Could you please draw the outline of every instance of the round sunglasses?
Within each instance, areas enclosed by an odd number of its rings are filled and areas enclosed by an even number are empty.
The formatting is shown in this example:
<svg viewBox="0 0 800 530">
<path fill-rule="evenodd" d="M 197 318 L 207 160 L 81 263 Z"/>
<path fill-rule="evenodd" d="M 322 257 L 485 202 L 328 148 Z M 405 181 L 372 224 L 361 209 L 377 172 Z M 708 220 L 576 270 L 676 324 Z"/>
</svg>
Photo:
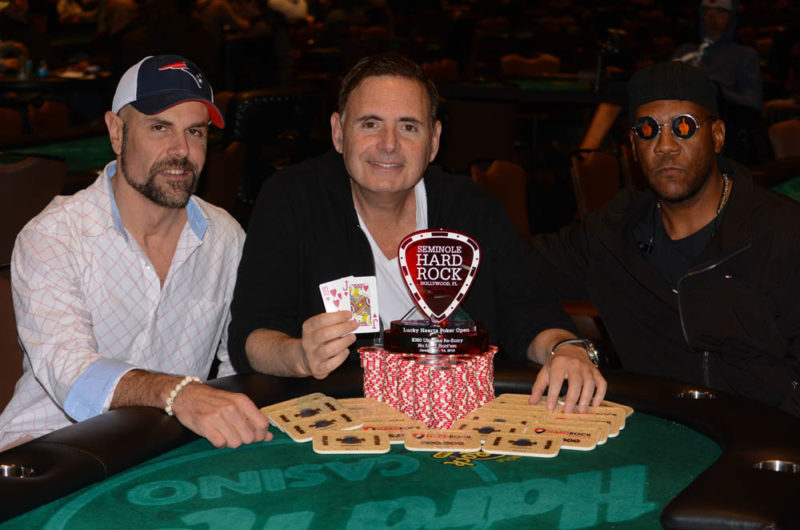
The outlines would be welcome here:
<svg viewBox="0 0 800 530">
<path fill-rule="evenodd" d="M 711 114 L 700 122 L 690 114 L 682 114 L 675 117 L 671 123 L 659 124 L 657 120 L 650 116 L 644 116 L 637 119 L 632 129 L 639 138 L 646 140 L 651 140 L 661 133 L 661 126 L 671 126 L 672 134 L 681 139 L 686 140 L 692 137 L 707 119 L 715 119 Z"/>
</svg>

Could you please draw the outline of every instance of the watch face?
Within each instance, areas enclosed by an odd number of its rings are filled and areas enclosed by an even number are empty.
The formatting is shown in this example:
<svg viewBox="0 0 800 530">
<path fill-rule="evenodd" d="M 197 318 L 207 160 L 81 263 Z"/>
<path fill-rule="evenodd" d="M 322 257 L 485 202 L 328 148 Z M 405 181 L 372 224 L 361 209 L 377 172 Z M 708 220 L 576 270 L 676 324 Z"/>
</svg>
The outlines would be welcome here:
<svg viewBox="0 0 800 530">
<path fill-rule="evenodd" d="M 595 368 L 599 366 L 599 357 L 598 352 L 595 347 L 594 344 L 587 340 L 585 344 L 587 348 L 587 354 L 590 360 L 594 364 Z"/>
<path fill-rule="evenodd" d="M 556 344 L 551 351 L 550 356 L 554 355 L 561 346 L 568 344 L 578 344 L 582 346 L 586 349 L 587 355 L 595 367 L 599 367 L 599 354 L 593 343 L 587 339 L 580 339 L 576 338 L 561 341 Z"/>
</svg>

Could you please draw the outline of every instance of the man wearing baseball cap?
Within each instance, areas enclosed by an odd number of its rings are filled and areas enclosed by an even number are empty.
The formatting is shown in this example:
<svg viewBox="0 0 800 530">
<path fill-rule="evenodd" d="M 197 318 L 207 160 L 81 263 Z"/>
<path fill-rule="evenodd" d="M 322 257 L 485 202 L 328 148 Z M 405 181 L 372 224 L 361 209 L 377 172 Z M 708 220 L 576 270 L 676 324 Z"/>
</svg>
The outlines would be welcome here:
<svg viewBox="0 0 800 530">
<path fill-rule="evenodd" d="M 588 217 L 585 222 L 536 239 L 537 272 L 561 290 L 563 299 L 590 299 L 598 309 L 624 370 L 671 378 L 749 397 L 800 416 L 800 305 L 796 300 L 800 287 L 798 252 L 800 245 L 800 204 L 756 185 L 745 167 L 719 155 L 726 139 L 726 125 L 718 116 L 717 87 L 699 68 L 679 62 L 659 63 L 635 73 L 628 86 L 631 121 L 630 142 L 650 188 L 642 193 L 624 189 L 603 208 Z"/>
<path fill-rule="evenodd" d="M 20 343 L 25 351 L 24 370 L 11 401 L 0 416 L 0 449 L 122 406 L 148 406 L 160 408 L 220 448 L 271 439 L 267 421 L 248 397 L 203 385 L 215 356 L 220 360 L 219 375 L 232 374 L 226 344 L 230 301 L 244 236 L 239 224 L 226 212 L 192 195 L 205 160 L 207 135 L 211 124 L 224 127 L 222 115 L 214 104 L 212 88 L 196 64 L 179 56 L 163 55 L 144 58 L 123 75 L 105 119 L 117 160 L 110 162 L 92 185 L 72 196 L 58 196 L 22 230 L 16 239 L 11 267 L 13 297 Z"/>
<path fill-rule="evenodd" d="M 728 136 L 725 154 L 744 164 L 753 165 L 761 160 L 760 138 L 764 133 L 760 122 L 763 103 L 763 90 L 758 53 L 754 48 L 734 42 L 739 23 L 738 0 L 701 0 L 699 11 L 700 43 L 685 43 L 674 50 L 673 59 L 697 66 L 720 87 L 720 114 L 732 132 Z"/>
</svg>

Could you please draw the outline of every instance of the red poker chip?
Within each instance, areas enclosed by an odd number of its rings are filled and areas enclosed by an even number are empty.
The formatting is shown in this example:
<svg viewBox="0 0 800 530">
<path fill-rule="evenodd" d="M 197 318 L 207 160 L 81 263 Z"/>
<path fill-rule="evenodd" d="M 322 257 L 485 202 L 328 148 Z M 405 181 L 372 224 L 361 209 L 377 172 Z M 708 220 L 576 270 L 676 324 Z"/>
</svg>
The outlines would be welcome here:
<svg viewBox="0 0 800 530">
<path fill-rule="evenodd" d="M 414 383 L 416 364 L 416 359 L 411 356 L 404 356 L 400 362 L 398 379 L 399 395 L 399 410 L 406 415 L 412 418 L 415 416 L 415 392 Z"/>
<path fill-rule="evenodd" d="M 384 361 L 383 380 L 383 386 L 384 402 L 397 409 L 398 401 L 397 374 L 399 366 L 400 355 L 398 354 L 390 353 L 385 355 Z"/>
<path fill-rule="evenodd" d="M 448 396 L 443 395 L 434 401 L 434 407 L 432 420 L 433 426 L 430 428 L 439 429 L 448 429 L 455 419 L 453 400 Z"/>
<path fill-rule="evenodd" d="M 415 419 L 420 420 L 430 427 L 432 421 L 431 412 L 430 383 L 431 385 L 431 370 L 430 366 L 419 364 L 416 369 L 414 381 L 415 405 Z"/>
<path fill-rule="evenodd" d="M 454 372 L 454 385 L 453 398 L 455 410 L 455 418 L 458 419 L 463 418 L 469 412 L 467 396 L 468 391 L 467 364 L 462 364 L 455 367 Z"/>
</svg>

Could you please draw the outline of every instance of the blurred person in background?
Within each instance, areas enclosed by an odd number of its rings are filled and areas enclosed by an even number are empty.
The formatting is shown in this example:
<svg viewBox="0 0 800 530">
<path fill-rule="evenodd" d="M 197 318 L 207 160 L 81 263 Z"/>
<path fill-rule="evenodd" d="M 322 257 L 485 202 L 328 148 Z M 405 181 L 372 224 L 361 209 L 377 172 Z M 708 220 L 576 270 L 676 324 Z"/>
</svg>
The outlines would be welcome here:
<svg viewBox="0 0 800 530">
<path fill-rule="evenodd" d="M 734 42 L 739 22 L 739 0 L 702 0 L 700 8 L 700 43 L 689 43 L 679 46 L 673 55 L 673 59 L 700 67 L 720 89 L 720 115 L 728 125 L 728 133 L 724 154 L 746 165 L 752 165 L 761 161 L 762 156 L 759 151 L 759 145 L 764 136 L 761 121 L 763 94 L 759 57 L 755 49 Z"/>
</svg>

